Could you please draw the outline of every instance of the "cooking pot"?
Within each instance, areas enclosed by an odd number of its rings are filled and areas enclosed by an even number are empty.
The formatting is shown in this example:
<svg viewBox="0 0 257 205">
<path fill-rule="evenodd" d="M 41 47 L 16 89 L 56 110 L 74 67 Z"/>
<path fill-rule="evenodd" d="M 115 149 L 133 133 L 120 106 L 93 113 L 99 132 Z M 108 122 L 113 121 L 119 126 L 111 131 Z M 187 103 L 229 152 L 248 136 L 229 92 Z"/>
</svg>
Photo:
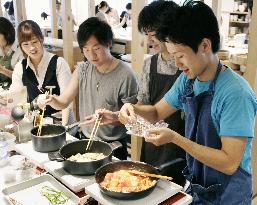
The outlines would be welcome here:
<svg viewBox="0 0 257 205">
<path fill-rule="evenodd" d="M 86 139 L 82 140 L 74 141 L 65 145 L 57 152 L 49 153 L 48 155 L 50 160 L 54 160 L 59 161 L 63 163 L 63 169 L 69 173 L 73 175 L 93 175 L 98 168 L 107 163 L 111 161 L 113 153 L 114 150 L 122 146 L 120 142 L 116 141 L 111 143 L 103 142 L 104 141 L 93 140 L 92 147 L 88 150 L 86 150 L 87 145 L 89 141 L 88 139 Z M 102 153 L 106 156 L 103 159 L 84 162 L 80 162 L 68 160 L 68 158 L 74 155 L 78 154 L 78 153 L 82 154 L 87 153 Z"/>
<path fill-rule="evenodd" d="M 66 129 L 63 125 L 45 124 L 47 125 L 43 125 L 41 131 L 41 136 L 37 136 L 37 134 L 39 126 L 34 127 L 31 131 L 32 144 L 35 151 L 42 152 L 50 152 L 55 151 L 59 149 L 65 144 L 66 144 Z"/>
<path fill-rule="evenodd" d="M 157 182 L 157 183 L 146 189 L 138 192 L 117 192 L 109 190 L 105 188 L 100 185 L 101 183 L 104 179 L 107 173 L 112 173 L 116 171 L 123 170 L 136 170 L 142 172 L 148 173 L 155 174 L 159 175 L 163 169 L 168 168 L 166 167 L 177 166 L 175 165 L 184 161 L 185 160 L 181 158 L 177 158 L 177 159 L 171 161 L 164 164 L 157 168 L 153 166 L 146 163 L 135 161 L 125 161 L 127 160 L 122 161 L 112 162 L 105 165 L 97 169 L 95 176 L 95 180 L 99 187 L 102 193 L 103 193 L 111 197 L 124 200 L 128 199 L 131 200 L 142 198 L 148 195 L 153 191 L 157 184 L 159 180 L 155 178 L 152 178 L 158 181 Z"/>
</svg>

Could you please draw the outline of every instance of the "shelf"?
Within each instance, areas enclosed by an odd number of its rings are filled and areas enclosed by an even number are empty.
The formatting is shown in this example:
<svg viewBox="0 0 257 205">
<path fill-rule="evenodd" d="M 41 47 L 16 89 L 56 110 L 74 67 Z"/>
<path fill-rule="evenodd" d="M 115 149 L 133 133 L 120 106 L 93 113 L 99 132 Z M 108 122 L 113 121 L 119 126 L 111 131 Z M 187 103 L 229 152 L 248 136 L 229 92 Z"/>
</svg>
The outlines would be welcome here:
<svg viewBox="0 0 257 205">
<path fill-rule="evenodd" d="M 247 12 L 243 12 L 235 11 L 233 12 L 228 12 L 231 14 L 236 14 L 243 15 L 247 15 L 249 13 Z"/>
</svg>

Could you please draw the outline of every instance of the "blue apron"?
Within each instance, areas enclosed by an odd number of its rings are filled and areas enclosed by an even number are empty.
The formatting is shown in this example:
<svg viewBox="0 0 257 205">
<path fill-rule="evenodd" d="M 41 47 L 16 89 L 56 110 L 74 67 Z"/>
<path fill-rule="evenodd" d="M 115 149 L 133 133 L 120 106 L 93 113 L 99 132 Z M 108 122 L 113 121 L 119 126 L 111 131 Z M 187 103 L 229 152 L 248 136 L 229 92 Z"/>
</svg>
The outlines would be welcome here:
<svg viewBox="0 0 257 205">
<path fill-rule="evenodd" d="M 185 176 L 191 183 L 191 184 L 187 192 L 193 196 L 193 204 L 216 205 L 251 205 L 252 189 L 252 176 L 240 167 L 237 170 L 233 175 L 227 175 L 203 164 L 191 156 L 187 152 L 186 156 L 187 160 L 187 166 L 183 172 Z M 218 76 L 222 67 L 220 63 L 218 65 L 216 74 L 207 91 L 195 96 L 193 90 L 194 79 L 187 82 L 185 92 L 180 98 L 182 102 L 185 113 L 185 136 L 192 141 L 196 142 L 198 144 L 216 149 L 221 149 L 221 140 L 215 128 L 211 115 L 211 107 L 214 94 L 215 84 Z"/>
</svg>

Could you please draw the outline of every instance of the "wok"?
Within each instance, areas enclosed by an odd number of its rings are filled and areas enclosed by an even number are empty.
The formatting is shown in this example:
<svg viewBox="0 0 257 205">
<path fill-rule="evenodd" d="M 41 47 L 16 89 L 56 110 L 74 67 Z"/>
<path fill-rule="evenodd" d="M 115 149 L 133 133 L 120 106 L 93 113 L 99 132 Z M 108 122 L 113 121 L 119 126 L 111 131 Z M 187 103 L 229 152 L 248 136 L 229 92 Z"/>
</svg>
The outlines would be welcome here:
<svg viewBox="0 0 257 205">
<path fill-rule="evenodd" d="M 115 141 L 115 142 L 109 144 L 105 142 L 101 141 L 98 141 L 94 140 L 90 150 L 86 150 L 87 144 L 90 141 L 87 139 L 83 140 L 74 141 L 65 145 L 60 149 L 58 153 L 49 153 L 48 155 L 50 160 L 62 161 L 63 165 L 63 169 L 69 173 L 73 175 L 93 175 L 98 168 L 107 163 L 111 161 L 112 155 L 114 150 L 121 146 L 121 143 Z M 102 153 L 106 156 L 103 159 L 90 161 L 88 162 L 79 162 L 68 160 L 69 157 L 78 153 L 82 154 L 90 152 L 98 153 Z"/>
<path fill-rule="evenodd" d="M 102 187 L 100 184 L 103 181 L 106 174 L 121 170 L 137 170 L 143 172 L 155 174 L 160 174 L 161 170 L 167 168 L 165 167 L 171 166 L 182 161 L 184 161 L 184 159 L 179 158 L 175 160 L 173 160 L 162 165 L 161 167 L 157 168 L 148 164 L 141 162 L 125 161 L 112 162 L 105 165 L 97 169 L 95 176 L 95 180 L 99 187 L 102 193 L 103 193 L 111 197 L 119 199 L 133 199 L 133 200 L 137 199 L 142 198 L 150 194 L 154 189 L 159 180 L 155 178 L 157 181 L 157 183 L 147 189 L 137 192 L 125 192 L 127 193 L 111 191 Z"/>
</svg>

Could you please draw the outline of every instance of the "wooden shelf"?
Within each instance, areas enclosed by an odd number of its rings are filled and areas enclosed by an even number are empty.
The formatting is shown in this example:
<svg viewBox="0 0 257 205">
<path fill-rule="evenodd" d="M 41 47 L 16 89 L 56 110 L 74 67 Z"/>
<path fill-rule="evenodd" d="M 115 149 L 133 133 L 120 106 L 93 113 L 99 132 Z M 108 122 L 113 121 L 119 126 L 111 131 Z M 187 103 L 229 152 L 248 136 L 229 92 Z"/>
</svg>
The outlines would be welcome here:
<svg viewBox="0 0 257 205">
<path fill-rule="evenodd" d="M 228 12 L 231 14 L 236 14 L 243 15 L 247 15 L 249 13 L 247 12 L 243 12 L 235 11 L 233 12 Z"/>
</svg>

